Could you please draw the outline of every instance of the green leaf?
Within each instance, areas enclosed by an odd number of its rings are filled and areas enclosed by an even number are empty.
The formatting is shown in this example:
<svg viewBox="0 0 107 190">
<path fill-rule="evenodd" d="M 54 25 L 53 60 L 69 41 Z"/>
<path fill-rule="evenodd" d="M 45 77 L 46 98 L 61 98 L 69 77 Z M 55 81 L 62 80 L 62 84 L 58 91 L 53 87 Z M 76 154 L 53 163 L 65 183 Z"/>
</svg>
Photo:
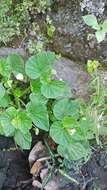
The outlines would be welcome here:
<svg viewBox="0 0 107 190">
<path fill-rule="evenodd" d="M 7 112 L 3 112 L 0 116 L 1 126 L 2 124 L 4 134 L 6 135 L 4 136 L 12 136 L 14 134 L 15 130 L 15 129 L 11 123 L 11 118 L 8 114 Z"/>
<path fill-rule="evenodd" d="M 6 113 L 8 114 L 11 119 L 11 120 L 16 116 L 17 112 L 16 108 L 11 106 L 11 108 L 10 106 L 7 110 L 6 108 Z"/>
<path fill-rule="evenodd" d="M 71 97 L 71 91 L 70 86 L 69 88 L 65 81 L 53 80 L 46 82 L 42 82 L 41 91 L 42 94 L 47 98 L 55 99 L 56 98 L 67 97 Z"/>
<path fill-rule="evenodd" d="M 88 143 L 83 141 L 83 142 L 74 143 L 70 144 L 67 146 L 65 146 L 59 145 L 57 151 L 58 149 L 58 152 L 60 155 L 68 160 L 75 161 L 85 158 L 83 159 L 88 160 L 89 156 L 90 158 L 91 152 L 91 151 Z"/>
<path fill-rule="evenodd" d="M 31 118 L 33 122 L 37 127 L 46 131 L 50 130 L 49 129 L 49 122 L 48 113 L 45 105 L 43 104 L 42 104 L 35 102 L 31 102 L 27 104 L 27 112 L 29 113 L 29 117 Z"/>
<path fill-rule="evenodd" d="M 8 107 L 11 102 L 9 96 L 5 95 L 0 99 L 0 107 L 6 108 L 7 107 Z"/>
<path fill-rule="evenodd" d="M 101 31 L 98 31 L 95 33 L 98 43 L 102 42 L 105 38 L 106 34 L 103 30 L 99 30 Z"/>
<path fill-rule="evenodd" d="M 17 112 L 17 110 L 13 107 L 8 107 L 10 108 L 6 109 L 6 111 L 1 113 L 0 116 L 0 121 L 3 128 L 3 129 L 5 136 L 13 136 L 15 131 L 15 129 L 11 122 L 14 117 L 16 116 Z"/>
<path fill-rule="evenodd" d="M 0 122 L 0 135 L 5 135 L 4 132 L 3 128 Z"/>
<path fill-rule="evenodd" d="M 52 38 L 54 34 L 55 30 L 55 27 L 52 25 L 48 25 L 47 28 L 47 33 L 50 38 Z"/>
<path fill-rule="evenodd" d="M 2 84 L 1 82 L 0 85 L 0 101 L 2 99 L 5 94 L 5 89 Z"/>
<path fill-rule="evenodd" d="M 89 140 L 90 139 L 94 139 L 94 130 L 95 126 L 94 128 L 94 122 L 92 118 L 86 117 L 88 118 L 81 118 L 80 122 L 79 120 L 79 125 L 83 135 L 84 135 L 84 139 Z"/>
<path fill-rule="evenodd" d="M 27 115 L 25 111 L 16 110 L 14 107 L 11 107 L 6 110 L 6 111 L 1 113 L 0 118 L 0 122 L 5 136 L 14 136 L 16 143 L 24 149 L 29 149 L 31 145 L 31 136 L 29 130 L 30 130 L 32 126 L 32 122 L 28 116 Z"/>
<path fill-rule="evenodd" d="M 90 72 L 90 74 L 96 71 L 100 64 L 98 61 L 94 60 L 88 60 L 87 65 L 87 70 L 89 74 Z"/>
<path fill-rule="evenodd" d="M 0 74 L 5 77 L 8 78 L 10 77 L 11 71 L 10 67 L 7 63 L 5 58 L 0 58 Z"/>
<path fill-rule="evenodd" d="M 66 144 L 67 146 L 67 142 L 69 144 L 71 142 L 76 142 L 83 141 L 85 139 L 84 132 L 83 134 L 82 130 L 76 121 L 69 117 L 69 119 L 67 118 L 62 121 L 63 122 L 58 121 L 53 123 L 50 129 L 50 134 L 52 138 L 53 138 L 55 142 L 59 144 L 64 145 Z"/>
<path fill-rule="evenodd" d="M 79 100 L 72 100 L 68 99 L 64 98 L 66 99 L 58 100 L 54 106 L 53 111 L 55 116 L 58 120 L 62 120 L 65 116 L 72 116 L 78 118 L 79 114 L 80 106 Z"/>
<path fill-rule="evenodd" d="M 64 127 L 60 121 L 58 121 L 54 122 L 51 126 L 50 131 L 50 135 L 54 141 L 58 144 L 65 145 L 69 145 L 67 144 L 71 143 L 71 137 L 69 133 Z"/>
<path fill-rule="evenodd" d="M 107 20 L 105 20 L 102 25 L 102 28 L 103 32 L 107 33 Z"/>
<path fill-rule="evenodd" d="M 97 20 L 95 16 L 90 14 L 90 15 L 83 16 L 83 19 L 85 23 L 89 26 L 93 27 L 94 29 L 98 29 L 99 27 Z"/>
<path fill-rule="evenodd" d="M 32 92 L 39 93 L 41 92 L 41 84 L 39 79 L 35 79 L 37 80 L 31 80 L 31 88 Z"/>
<path fill-rule="evenodd" d="M 14 138 L 16 143 L 23 149 L 30 149 L 31 147 L 31 140 L 32 142 L 31 134 L 30 133 L 24 134 L 19 130 L 18 129 L 15 133 L 15 134 Z"/>
<path fill-rule="evenodd" d="M 24 74 L 24 62 L 22 58 L 20 58 L 22 57 L 17 54 L 12 54 L 8 56 L 7 59 L 7 63 L 11 68 L 12 71 L 14 75 L 18 75 L 16 74 L 20 73 Z"/>
<path fill-rule="evenodd" d="M 52 64 L 55 59 L 55 54 L 51 52 L 41 52 L 36 55 L 31 57 L 30 57 L 26 63 L 26 68 L 25 66 L 26 74 L 32 79 L 36 79 L 42 77 L 44 75 L 46 74 L 44 73 L 49 73 L 51 72 Z"/>
<path fill-rule="evenodd" d="M 27 134 L 32 127 L 32 121 L 31 120 L 27 115 L 25 111 L 18 111 L 17 114 L 12 121 L 13 122 L 11 122 L 14 127 L 22 132 L 23 134 Z"/>
<path fill-rule="evenodd" d="M 40 103 L 38 104 L 42 103 L 40 104 L 46 104 L 47 103 L 47 99 L 42 95 L 39 93 L 31 93 L 30 95 L 30 99 L 33 104 L 33 102 L 36 103 Z"/>
<path fill-rule="evenodd" d="M 65 116 L 62 120 L 62 123 L 65 128 L 76 128 L 74 127 L 78 125 L 78 123 L 74 117 L 69 116 Z"/>
</svg>

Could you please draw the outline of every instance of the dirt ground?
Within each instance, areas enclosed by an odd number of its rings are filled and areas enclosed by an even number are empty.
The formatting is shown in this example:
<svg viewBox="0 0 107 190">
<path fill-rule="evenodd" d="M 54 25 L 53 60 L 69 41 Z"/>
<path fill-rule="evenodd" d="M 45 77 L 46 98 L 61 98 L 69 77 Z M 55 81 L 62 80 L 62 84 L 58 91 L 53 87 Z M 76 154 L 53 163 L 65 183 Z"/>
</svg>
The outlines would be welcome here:
<svg viewBox="0 0 107 190">
<path fill-rule="evenodd" d="M 32 185 L 32 177 L 29 172 L 30 170 L 29 166 L 28 159 L 29 152 L 27 151 L 16 150 L 15 147 L 14 143 L 12 139 L 0 136 L 0 190 L 37 190 L 37 188 L 35 189 Z M 74 184 L 70 182 L 72 181 L 65 179 L 67 178 L 62 177 L 62 181 L 59 187 L 59 190 L 107 190 L 107 156 L 104 150 L 98 151 L 94 153 L 90 161 L 81 168 L 81 172 L 72 176 L 75 177 L 79 182 L 80 180 L 80 186 L 74 186 Z M 69 174 L 73 175 L 73 171 L 72 168 L 70 172 L 69 170 Z M 83 182 L 83 178 L 84 180 L 84 185 Z"/>
</svg>

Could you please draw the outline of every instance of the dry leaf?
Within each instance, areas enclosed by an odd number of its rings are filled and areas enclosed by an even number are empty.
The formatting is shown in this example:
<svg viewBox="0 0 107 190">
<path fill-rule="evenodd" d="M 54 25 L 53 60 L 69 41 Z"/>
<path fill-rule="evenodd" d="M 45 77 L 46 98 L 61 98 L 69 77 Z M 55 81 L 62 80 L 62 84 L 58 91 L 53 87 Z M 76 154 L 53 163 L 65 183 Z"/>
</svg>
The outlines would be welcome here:
<svg viewBox="0 0 107 190">
<path fill-rule="evenodd" d="M 36 161 L 33 165 L 30 171 L 30 172 L 33 176 L 38 175 L 38 174 L 43 167 L 42 163 L 38 161 Z"/>
</svg>

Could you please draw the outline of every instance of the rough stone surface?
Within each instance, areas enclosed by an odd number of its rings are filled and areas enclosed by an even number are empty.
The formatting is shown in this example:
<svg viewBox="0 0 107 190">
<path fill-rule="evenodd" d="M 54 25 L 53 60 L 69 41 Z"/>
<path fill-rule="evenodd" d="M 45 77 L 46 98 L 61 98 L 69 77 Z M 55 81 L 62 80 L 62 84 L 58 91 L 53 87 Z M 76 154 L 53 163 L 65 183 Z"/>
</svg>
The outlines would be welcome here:
<svg viewBox="0 0 107 190">
<path fill-rule="evenodd" d="M 59 0 L 55 1 L 56 5 L 53 10 L 51 17 L 53 18 L 53 22 L 56 28 L 56 30 L 53 41 L 53 49 L 58 53 L 62 53 L 63 56 L 68 57 L 72 60 L 75 60 L 84 63 L 89 59 L 97 59 L 101 61 L 102 63 L 106 63 L 107 61 L 107 37 L 102 43 L 98 44 L 94 35 L 89 39 L 88 40 L 88 36 L 89 34 L 93 34 L 96 32 L 89 27 L 87 27 L 82 18 L 83 15 L 91 14 L 95 14 L 100 22 L 107 18 L 107 3 L 105 0 L 101 0 L 100 2 L 97 0 L 70 0 L 66 0 L 57 1 Z"/>
<path fill-rule="evenodd" d="M 82 66 L 83 65 L 76 64 L 75 62 L 71 61 L 70 60 L 65 58 L 60 58 L 62 59 L 58 59 L 55 63 L 55 69 L 57 73 L 56 76 L 59 80 L 61 78 L 66 81 L 67 81 L 71 88 L 74 94 L 78 96 L 85 97 L 87 94 L 88 96 L 88 89 L 89 79 L 89 75 L 87 74 Z"/>
<path fill-rule="evenodd" d="M 5 57 L 12 53 L 15 53 L 20 55 L 24 58 L 26 58 L 27 55 L 24 49 L 22 48 L 18 48 L 14 49 L 16 48 L 3 47 L 1 48 L 0 49 L 0 57 Z"/>
</svg>

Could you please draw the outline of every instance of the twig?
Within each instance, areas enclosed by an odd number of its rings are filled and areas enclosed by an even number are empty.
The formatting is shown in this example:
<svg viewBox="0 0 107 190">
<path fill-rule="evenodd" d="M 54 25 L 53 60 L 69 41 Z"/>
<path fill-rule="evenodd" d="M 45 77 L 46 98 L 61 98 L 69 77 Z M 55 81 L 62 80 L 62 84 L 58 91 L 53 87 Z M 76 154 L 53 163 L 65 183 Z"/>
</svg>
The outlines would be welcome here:
<svg viewBox="0 0 107 190">
<path fill-rule="evenodd" d="M 48 157 L 44 157 L 37 160 L 37 161 L 42 162 L 47 160 L 51 160 L 53 158 L 50 156 L 46 156 Z M 55 153 L 54 157 L 58 157 L 60 155 L 56 154 Z"/>
<path fill-rule="evenodd" d="M 60 174 L 67 178 L 73 182 L 77 185 L 81 184 L 77 181 L 77 180 L 66 174 L 63 170 L 60 169 L 58 170 Z"/>
<path fill-rule="evenodd" d="M 92 178 L 90 179 L 85 182 L 84 183 L 82 187 L 82 190 L 85 190 L 88 183 L 91 183 L 89 182 L 93 181 L 94 178 Z"/>
</svg>

